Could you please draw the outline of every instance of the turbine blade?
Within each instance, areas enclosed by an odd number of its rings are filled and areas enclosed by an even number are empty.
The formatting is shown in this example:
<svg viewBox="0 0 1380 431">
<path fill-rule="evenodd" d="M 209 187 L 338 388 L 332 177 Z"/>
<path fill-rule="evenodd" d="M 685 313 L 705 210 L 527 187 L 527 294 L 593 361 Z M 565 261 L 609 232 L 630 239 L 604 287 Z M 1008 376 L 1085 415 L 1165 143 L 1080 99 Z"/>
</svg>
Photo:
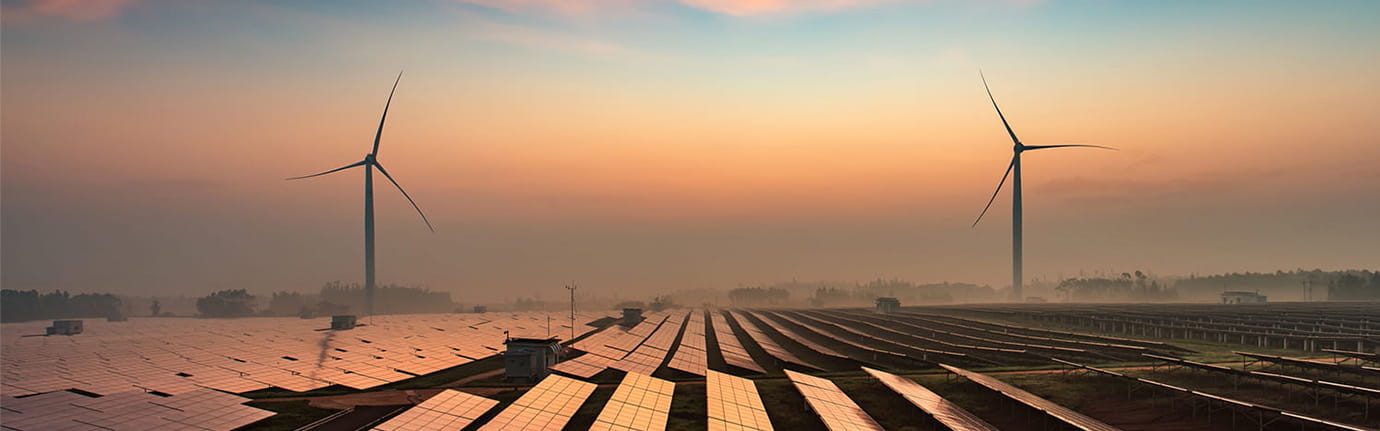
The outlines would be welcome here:
<svg viewBox="0 0 1380 431">
<path fill-rule="evenodd" d="M 407 199 L 422 218 L 430 231 L 434 232 L 434 229 L 425 215 L 420 208 L 405 190 L 391 176 L 380 163 L 376 162 L 372 165 L 377 168 L 403 195 Z"/>
<path fill-rule="evenodd" d="M 972 225 L 971 227 L 975 227 L 985 214 L 993 203 L 998 194 L 1015 165 L 1017 160 L 1013 155 L 1013 157 L 998 185 L 991 197 L 979 216 Z"/>
<path fill-rule="evenodd" d="M 391 100 L 402 75 L 402 71 L 400 71 L 391 90 L 385 105 L 378 129 L 377 130 L 371 153 L 372 154 L 376 155 L 380 145 L 381 135 L 383 131 L 387 113 Z"/>
<path fill-rule="evenodd" d="M 997 105 L 983 74 L 980 69 L 980 77 L 981 77 L 986 91 L 1007 132 L 1012 139 L 1014 144 L 1020 144 L 1019 140 L 1012 130 L 1004 116 Z"/>
<path fill-rule="evenodd" d="M 287 178 L 286 180 L 293 180 L 302 179 L 324 175 L 336 172 L 355 167 L 364 165 L 367 162 L 361 161 L 346 166 L 323 172 L 315 174 L 303 176 Z"/>
<path fill-rule="evenodd" d="M 1103 149 L 1119 151 L 1119 149 L 1112 147 L 1094 145 L 1074 144 L 1066 144 L 1062 145 L 1046 145 L 1024 146 L 1023 150 L 1031 150 L 1055 148 L 1072 147 L 1082 147 Z"/>
</svg>

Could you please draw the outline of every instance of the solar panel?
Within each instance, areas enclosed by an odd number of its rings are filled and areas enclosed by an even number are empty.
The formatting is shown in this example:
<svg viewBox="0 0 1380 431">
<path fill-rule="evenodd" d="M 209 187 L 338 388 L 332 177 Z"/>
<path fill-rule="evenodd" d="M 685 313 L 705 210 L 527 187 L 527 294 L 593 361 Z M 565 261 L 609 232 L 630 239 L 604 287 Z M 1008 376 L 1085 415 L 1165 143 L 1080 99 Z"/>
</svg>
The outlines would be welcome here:
<svg viewBox="0 0 1380 431">
<path fill-rule="evenodd" d="M 821 378 L 786 370 L 785 373 L 795 386 L 802 394 L 810 406 L 820 417 L 826 426 L 833 431 L 863 431 L 870 430 L 883 431 L 882 427 L 831 381 Z"/>
<path fill-rule="evenodd" d="M 551 374 L 485 424 L 480 430 L 529 430 L 560 429 L 565 425 L 594 390 L 597 385 Z"/>
<path fill-rule="evenodd" d="M 764 408 L 762 401 L 751 380 L 717 372 L 711 370 L 707 372 L 706 379 L 708 430 L 772 430 L 773 428 Z"/>
<path fill-rule="evenodd" d="M 998 429 L 969 412 L 926 388 L 913 380 L 874 369 L 863 367 L 863 369 L 892 390 L 896 392 L 946 427 L 955 431 L 981 431 Z"/>
<path fill-rule="evenodd" d="M 758 316 L 761 321 L 776 331 L 802 345 L 821 354 L 844 359 L 849 359 L 848 355 L 836 351 L 813 341 L 796 331 L 769 318 L 765 318 L 756 313 L 744 313 Z M 798 324 L 800 322 L 792 322 Z"/>
<path fill-rule="evenodd" d="M 0 351 L 5 352 L 0 367 L 0 393 L 9 397 L 75 389 L 105 395 L 135 391 L 154 391 L 178 397 L 210 388 L 236 394 L 274 386 L 298 392 L 337 385 L 364 390 L 499 354 L 506 329 L 516 336 L 545 334 L 548 329 L 545 312 L 518 313 L 489 313 L 482 316 L 447 314 L 374 316 L 368 324 L 349 331 L 317 331 L 328 326 L 326 319 L 258 318 L 236 320 L 136 318 L 121 323 L 87 320 L 82 334 L 70 337 L 25 337 L 42 331 L 43 321 L 0 325 Z M 178 414 L 166 417 L 167 427 L 177 423 L 215 427 L 263 416 L 264 411 L 230 409 L 218 414 Z M 603 317 L 604 313 L 583 313 L 576 316 L 585 322 Z M 130 411 L 102 411 L 104 421 Z M 576 326 L 577 335 L 597 329 L 586 325 Z"/>
<path fill-rule="evenodd" d="M 609 365 L 609 367 L 625 371 L 646 374 L 650 375 L 658 369 L 665 360 L 666 356 L 680 331 L 684 320 L 682 315 L 674 315 L 667 318 L 659 328 L 631 353 L 620 360 Z"/>
<path fill-rule="evenodd" d="M 591 428 L 593 430 L 613 430 L 617 431 L 646 430 L 665 430 L 675 386 L 673 382 L 637 373 L 628 373 L 603 409 Z"/>
<path fill-rule="evenodd" d="M 819 370 L 824 369 L 798 357 L 774 341 L 754 323 L 750 319 L 744 318 L 741 314 L 734 312 L 736 322 L 748 333 L 749 337 L 771 356 L 783 362 L 788 362 Z"/>
<path fill-rule="evenodd" d="M 762 373 L 767 372 L 754 361 L 722 314 L 715 312 L 710 312 L 711 320 L 719 349 L 725 361 L 729 365 Z"/>
<path fill-rule="evenodd" d="M 400 414 L 377 426 L 372 430 L 381 431 L 418 431 L 444 429 L 462 429 L 477 419 L 498 404 L 498 401 L 455 390 L 445 390 Z"/>
<path fill-rule="evenodd" d="M 702 312 L 696 311 L 691 314 L 681 338 L 681 343 L 677 346 L 676 352 L 666 366 L 692 374 L 703 376 L 707 368 L 707 362 L 705 328 L 705 323 Z"/>
<path fill-rule="evenodd" d="M 1088 431 L 1117 431 L 1118 429 L 1095 419 L 1059 405 L 994 378 L 978 373 L 943 364 L 939 364 L 943 368 L 999 393 L 1011 399 L 1019 402 L 1029 407 L 1043 412 L 1076 428 Z"/>
</svg>

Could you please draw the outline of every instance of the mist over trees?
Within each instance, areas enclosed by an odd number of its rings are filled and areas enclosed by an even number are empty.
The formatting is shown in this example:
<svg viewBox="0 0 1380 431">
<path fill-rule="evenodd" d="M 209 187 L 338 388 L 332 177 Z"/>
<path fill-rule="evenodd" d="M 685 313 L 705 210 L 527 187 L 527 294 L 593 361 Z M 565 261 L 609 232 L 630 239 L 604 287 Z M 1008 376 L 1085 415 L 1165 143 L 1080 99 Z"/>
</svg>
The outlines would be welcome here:
<svg viewBox="0 0 1380 431">
<path fill-rule="evenodd" d="M 746 306 L 765 306 L 806 305 L 819 307 L 838 306 L 857 306 L 870 305 L 879 297 L 894 297 L 906 304 L 912 305 L 994 301 L 1000 298 L 997 292 L 990 287 L 966 283 L 933 283 L 921 284 L 895 279 L 877 279 L 863 283 L 827 282 L 783 282 L 765 286 L 738 288 L 729 291 L 728 298 L 733 305 Z"/>
<path fill-rule="evenodd" d="M 1072 278 L 1061 280 L 1055 288 L 1061 298 L 1070 302 L 1085 301 L 1128 300 L 1133 301 L 1172 301 L 1178 298 L 1177 291 L 1161 283 L 1140 270 L 1133 273 L 1123 273 L 1117 278 L 1102 277 Z"/>
<path fill-rule="evenodd" d="M 35 290 L 22 291 L 5 289 L 0 292 L 0 322 L 16 322 L 34 320 L 77 318 L 117 318 L 123 316 L 122 299 L 111 294 L 85 294 L 71 295 L 67 292 L 60 290 L 45 294 L 40 294 Z"/>
<path fill-rule="evenodd" d="M 197 300 L 196 305 L 200 317 L 219 318 L 246 317 L 254 315 L 256 297 L 250 294 L 244 289 L 218 291 Z"/>
<path fill-rule="evenodd" d="M 1311 289 L 1312 300 L 1380 300 L 1380 271 L 1360 270 L 1324 271 L 1319 269 L 1309 270 L 1298 269 L 1291 271 L 1277 271 L 1273 273 L 1246 272 L 1204 276 L 1193 275 L 1176 281 L 1174 287 L 1186 297 L 1202 296 L 1206 294 L 1215 295 L 1227 290 L 1257 291 L 1272 298 L 1301 300 L 1308 295 L 1307 290 Z"/>
</svg>

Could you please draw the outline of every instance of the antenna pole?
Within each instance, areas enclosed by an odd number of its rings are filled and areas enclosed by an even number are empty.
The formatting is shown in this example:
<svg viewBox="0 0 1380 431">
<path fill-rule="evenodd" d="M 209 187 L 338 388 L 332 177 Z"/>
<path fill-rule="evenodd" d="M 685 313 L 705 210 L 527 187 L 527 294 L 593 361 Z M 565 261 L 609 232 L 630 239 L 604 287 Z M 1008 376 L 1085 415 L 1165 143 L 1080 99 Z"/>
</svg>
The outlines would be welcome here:
<svg viewBox="0 0 1380 431">
<path fill-rule="evenodd" d="M 570 285 L 564 286 L 569 290 L 570 294 L 570 311 L 571 333 L 571 340 L 575 339 L 575 290 L 578 288 L 573 281 Z"/>
</svg>

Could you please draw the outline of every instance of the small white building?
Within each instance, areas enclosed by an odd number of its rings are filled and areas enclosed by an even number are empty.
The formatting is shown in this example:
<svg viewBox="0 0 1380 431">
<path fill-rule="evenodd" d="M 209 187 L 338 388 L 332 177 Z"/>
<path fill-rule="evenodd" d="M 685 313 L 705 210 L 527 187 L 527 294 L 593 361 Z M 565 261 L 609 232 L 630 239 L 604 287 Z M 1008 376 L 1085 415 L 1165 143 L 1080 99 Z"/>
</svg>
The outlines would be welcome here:
<svg viewBox="0 0 1380 431">
<path fill-rule="evenodd" d="M 51 326 L 46 328 L 46 335 L 75 335 L 83 332 L 83 320 L 54 320 Z"/>
<path fill-rule="evenodd" d="M 550 367 L 556 363 L 559 355 L 563 349 L 558 338 L 509 338 L 504 341 L 507 350 L 503 353 L 505 365 L 505 381 L 534 383 L 541 380 L 550 373 Z"/>
<path fill-rule="evenodd" d="M 1224 291 L 1221 295 L 1221 304 L 1234 304 L 1257 303 L 1267 303 L 1267 296 L 1259 294 L 1258 292 L 1238 291 Z"/>
</svg>

